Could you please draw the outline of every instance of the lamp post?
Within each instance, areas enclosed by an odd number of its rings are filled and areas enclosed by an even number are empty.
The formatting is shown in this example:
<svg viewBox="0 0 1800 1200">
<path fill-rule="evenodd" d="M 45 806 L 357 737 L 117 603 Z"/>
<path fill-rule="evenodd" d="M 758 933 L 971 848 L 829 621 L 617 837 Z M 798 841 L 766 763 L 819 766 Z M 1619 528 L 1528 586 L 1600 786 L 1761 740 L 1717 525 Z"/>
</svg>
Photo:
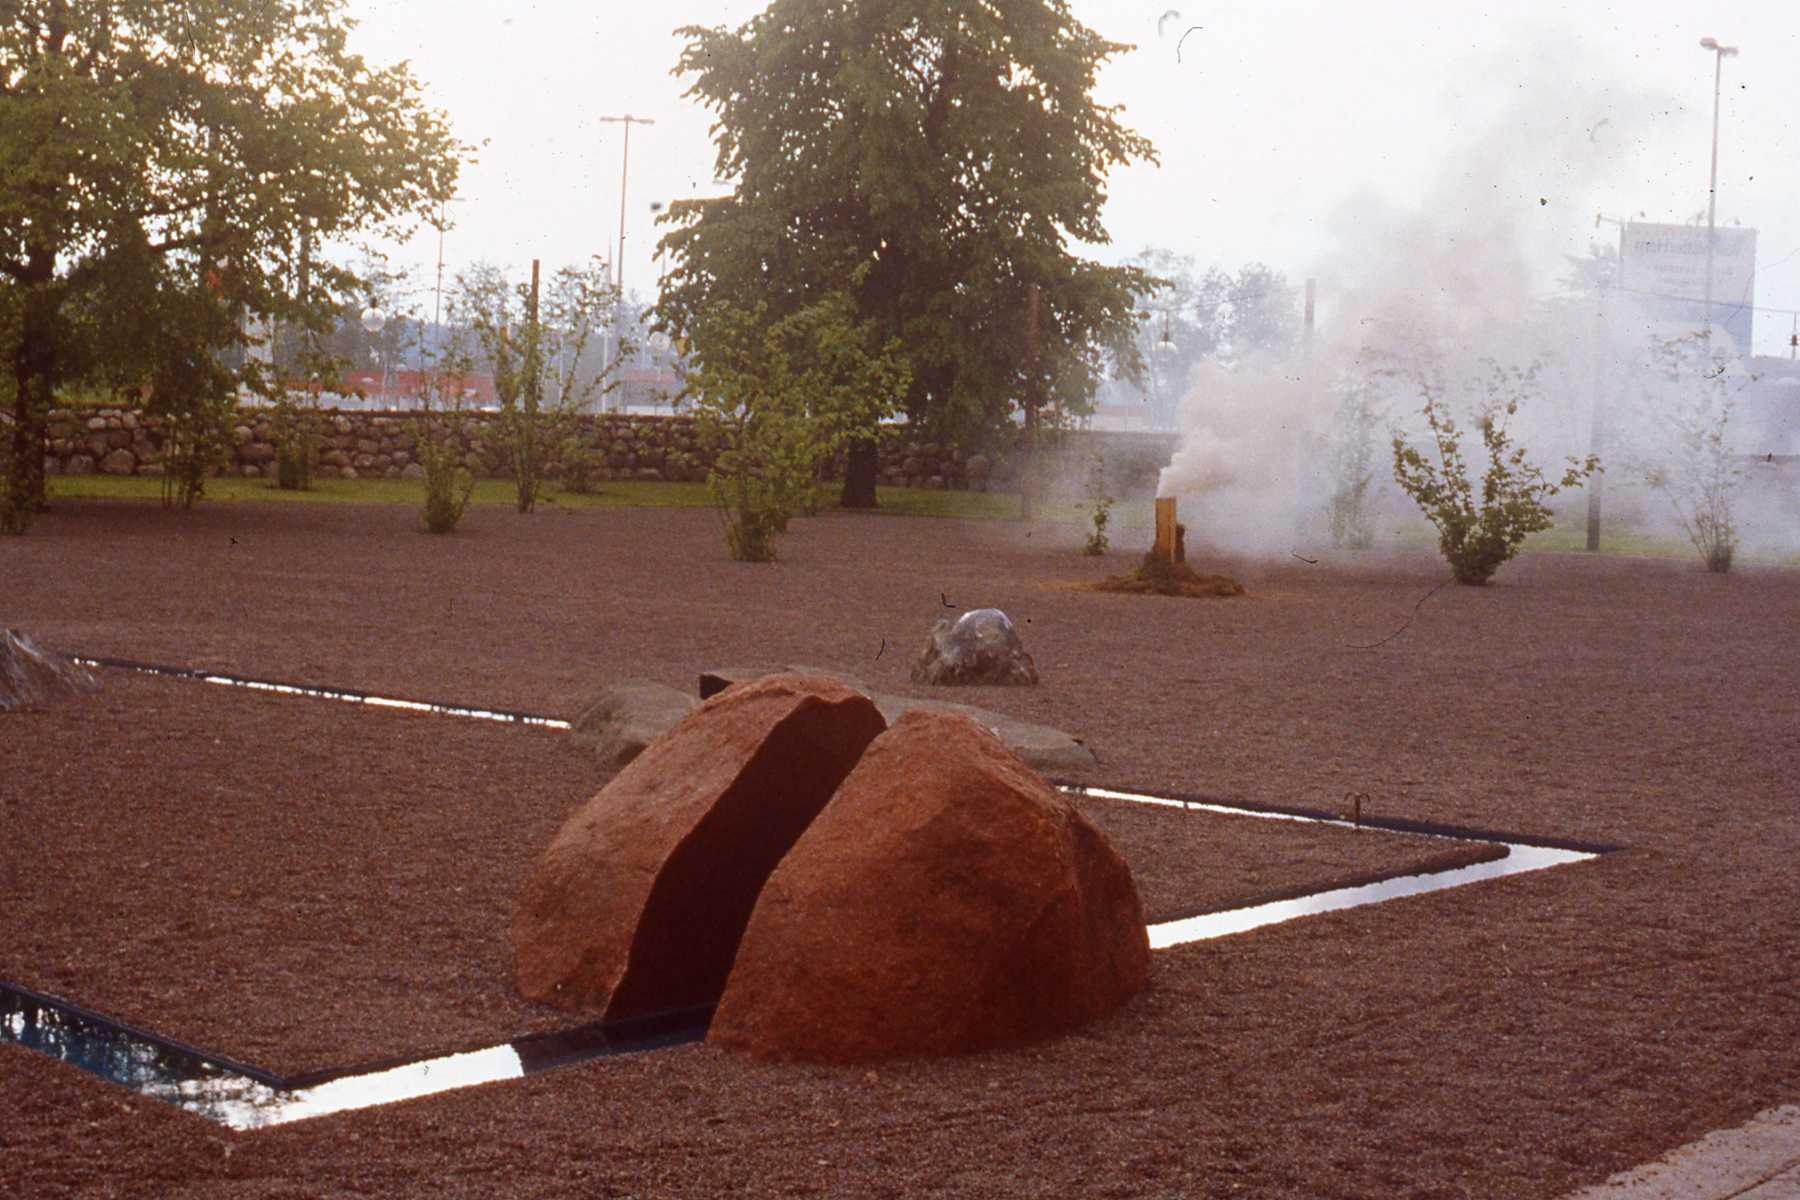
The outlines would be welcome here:
<svg viewBox="0 0 1800 1200">
<path fill-rule="evenodd" d="M 378 306 L 372 305 L 362 311 L 360 322 L 370 337 L 372 349 L 382 366 L 382 380 L 380 388 L 380 404 L 385 408 L 387 381 L 387 361 L 376 339 L 386 325 L 387 317 Z"/>
<path fill-rule="evenodd" d="M 603 123 L 620 123 L 624 128 L 621 175 L 620 220 L 617 256 L 613 265 L 613 280 L 617 290 L 614 299 L 615 325 L 622 325 L 621 312 L 624 297 L 623 280 L 624 252 L 629 151 L 629 135 L 632 124 L 654 125 L 654 119 L 636 117 L 628 113 L 622 116 L 603 116 L 598 119 Z M 615 343 L 614 352 L 619 353 L 623 347 L 623 336 L 622 331 Z"/>
<path fill-rule="evenodd" d="M 1714 38 L 1706 37 L 1700 40 L 1701 47 L 1715 53 L 1715 80 L 1707 226 L 1704 291 L 1704 318 L 1709 338 L 1712 324 L 1711 308 L 1713 287 L 1714 247 L 1720 94 L 1723 58 L 1738 54 L 1738 48 L 1719 44 Z"/>
<path fill-rule="evenodd" d="M 1172 400 L 1167 394 L 1167 368 L 1171 366 L 1181 351 L 1171 336 L 1171 319 L 1172 307 L 1165 307 L 1162 313 L 1162 328 L 1160 336 L 1153 346 L 1152 353 L 1155 360 L 1152 365 L 1151 374 L 1154 396 L 1154 407 L 1153 420 L 1157 429 L 1166 429 L 1173 426 Z"/>
<path fill-rule="evenodd" d="M 598 119 L 603 123 L 621 123 L 624 127 L 621 178 L 620 223 L 617 257 L 615 261 L 616 273 L 615 277 L 622 295 L 627 187 L 628 177 L 629 135 L 632 124 L 654 125 L 654 119 L 635 117 L 629 113 L 619 117 L 603 116 Z"/>
</svg>

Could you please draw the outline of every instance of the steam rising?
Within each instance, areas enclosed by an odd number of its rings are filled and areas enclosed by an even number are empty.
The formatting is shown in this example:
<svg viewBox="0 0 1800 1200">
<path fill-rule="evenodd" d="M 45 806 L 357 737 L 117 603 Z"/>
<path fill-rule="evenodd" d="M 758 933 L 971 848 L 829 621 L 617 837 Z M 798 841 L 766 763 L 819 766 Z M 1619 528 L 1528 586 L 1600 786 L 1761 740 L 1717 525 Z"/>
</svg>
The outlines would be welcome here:
<svg viewBox="0 0 1800 1200">
<path fill-rule="evenodd" d="M 1681 537 L 1664 501 L 1631 486 L 1671 436 L 1654 400 L 1670 387 L 1651 351 L 1652 334 L 1668 337 L 1621 295 L 1558 288 L 1591 245 L 1617 245 L 1617 225 L 1596 229 L 1595 212 L 1636 211 L 1646 173 L 1636 157 L 1641 122 L 1662 118 L 1673 107 L 1665 98 L 1593 82 L 1594 64 L 1576 62 L 1566 38 L 1497 54 L 1488 93 L 1466 97 L 1446 117 L 1468 134 L 1415 205 L 1401 206 L 1364 194 L 1340 203 L 1334 249 L 1317 267 L 1320 317 L 1310 344 L 1289 359 L 1206 363 L 1180 384 L 1178 449 L 1159 481 L 1158 495 L 1181 495 L 1192 542 L 1269 557 L 1330 544 L 1327 515 L 1344 479 L 1348 410 L 1364 409 L 1368 495 L 1381 537 L 1422 519 L 1392 482 L 1391 436 L 1422 437 L 1420 381 L 1436 380 L 1447 393 L 1473 474 L 1485 466 L 1472 417 L 1493 398 L 1478 384 L 1498 365 L 1534 374 L 1510 429 L 1544 473 L 1558 475 L 1564 458 L 1589 452 L 1599 405 L 1608 517 L 1649 523 L 1648 533 Z M 1792 514 L 1751 512 L 1760 488 L 1742 494 L 1739 518 L 1751 545 L 1794 541 Z M 1557 497 L 1563 515 L 1586 502 L 1579 491 Z M 1733 388 L 1746 382 L 1733 354 L 1726 368 Z M 1712 349 L 1726 341 L 1716 329 Z"/>
</svg>

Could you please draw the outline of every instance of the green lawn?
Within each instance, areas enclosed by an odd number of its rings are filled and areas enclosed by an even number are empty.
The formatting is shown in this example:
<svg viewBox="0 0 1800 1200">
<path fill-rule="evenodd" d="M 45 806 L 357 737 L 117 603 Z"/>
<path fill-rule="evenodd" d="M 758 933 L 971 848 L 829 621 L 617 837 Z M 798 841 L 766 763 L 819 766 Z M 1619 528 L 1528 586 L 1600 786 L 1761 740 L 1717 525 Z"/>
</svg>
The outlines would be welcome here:
<svg viewBox="0 0 1800 1200">
<path fill-rule="evenodd" d="M 1602 525 L 1601 553 L 1630 556 L 1668 558 L 1697 558 L 1696 550 L 1685 538 L 1644 534 L 1628 529 Z M 1586 524 L 1584 519 L 1571 521 L 1529 536 L 1524 543 L 1523 549 L 1540 552 L 1586 552 Z"/>
<path fill-rule="evenodd" d="M 419 506 L 423 499 L 423 483 L 410 480 L 318 480 L 309 492 L 282 490 L 268 480 L 220 476 L 207 481 L 203 503 L 244 501 L 393 503 Z M 881 487 L 877 489 L 878 512 L 893 515 L 993 520 L 1017 517 L 1019 504 L 1016 495 Z M 712 502 L 707 486 L 699 483 L 608 482 L 589 494 L 578 494 L 552 486 L 539 495 L 540 507 L 574 509 L 600 507 L 709 507 Z M 89 497 L 161 501 L 161 476 L 51 476 L 46 482 L 51 499 Z M 516 497 L 514 485 L 508 480 L 478 481 L 469 503 L 513 507 Z M 1056 509 L 1046 515 L 1051 520 L 1073 520 L 1073 512 Z"/>
<path fill-rule="evenodd" d="M 244 501 L 393 503 L 419 507 L 423 498 L 423 483 L 409 480 L 319 480 L 310 492 L 283 491 L 268 480 L 220 477 L 208 481 L 203 503 Z M 953 518 L 972 520 L 1013 520 L 1019 515 L 1017 494 L 880 487 L 876 515 Z M 604 507 L 709 507 L 712 502 L 706 484 L 611 482 L 584 496 L 551 486 L 540 496 L 539 507 L 549 511 Z M 161 501 L 161 476 L 95 476 L 52 476 L 47 482 L 51 498 L 97 497 Z M 1603 530 L 1602 547 L 1604 554 L 1678 559 L 1695 557 L 1694 549 L 1684 538 L 1643 534 L 1610 525 Z M 1524 550 L 1553 553 L 1585 553 L 1585 520 L 1573 519 L 1527 539 Z M 1152 527 L 1148 506 L 1114 506 L 1108 531 L 1119 545 Z M 1087 528 L 1092 508 L 1067 498 L 1051 498 L 1041 508 L 1041 520 Z M 470 503 L 513 507 L 516 493 L 510 480 L 479 481 Z M 1392 540 L 1401 545 L 1435 546 L 1435 532 L 1421 522 L 1398 533 Z M 1773 562 L 1800 564 L 1800 556 L 1785 556 Z"/>
</svg>

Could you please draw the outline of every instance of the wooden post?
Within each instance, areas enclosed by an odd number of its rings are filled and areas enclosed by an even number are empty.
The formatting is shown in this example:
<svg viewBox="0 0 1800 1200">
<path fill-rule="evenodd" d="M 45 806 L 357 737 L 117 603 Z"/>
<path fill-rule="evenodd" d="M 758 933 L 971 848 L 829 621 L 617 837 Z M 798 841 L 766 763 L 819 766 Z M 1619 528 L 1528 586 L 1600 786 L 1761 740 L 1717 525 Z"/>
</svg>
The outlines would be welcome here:
<svg viewBox="0 0 1800 1200">
<path fill-rule="evenodd" d="M 1155 556 L 1170 564 L 1180 561 L 1178 550 L 1177 500 L 1173 497 L 1160 497 L 1155 500 L 1155 539 L 1153 550 Z"/>
</svg>

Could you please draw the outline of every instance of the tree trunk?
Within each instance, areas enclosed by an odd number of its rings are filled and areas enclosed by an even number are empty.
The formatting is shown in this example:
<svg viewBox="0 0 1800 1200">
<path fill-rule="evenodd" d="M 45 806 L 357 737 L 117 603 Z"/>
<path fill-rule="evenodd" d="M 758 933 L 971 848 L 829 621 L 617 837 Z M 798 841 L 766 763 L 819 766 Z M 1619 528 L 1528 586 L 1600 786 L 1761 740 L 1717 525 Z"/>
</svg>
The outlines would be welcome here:
<svg viewBox="0 0 1800 1200">
<path fill-rule="evenodd" d="M 879 466 L 879 443 L 874 437 L 850 441 L 847 452 L 845 476 L 840 502 L 843 508 L 873 509 L 877 507 L 876 488 Z"/>
<path fill-rule="evenodd" d="M 0 504 L 0 525 L 6 533 L 24 533 L 32 513 L 46 507 L 44 468 L 46 422 L 52 396 L 55 361 L 56 300 L 45 292 L 43 281 L 27 278 L 19 339 L 12 364 L 15 390 L 6 501 Z M 48 279 L 48 263 L 39 264 L 35 255 L 31 264 Z"/>
</svg>

